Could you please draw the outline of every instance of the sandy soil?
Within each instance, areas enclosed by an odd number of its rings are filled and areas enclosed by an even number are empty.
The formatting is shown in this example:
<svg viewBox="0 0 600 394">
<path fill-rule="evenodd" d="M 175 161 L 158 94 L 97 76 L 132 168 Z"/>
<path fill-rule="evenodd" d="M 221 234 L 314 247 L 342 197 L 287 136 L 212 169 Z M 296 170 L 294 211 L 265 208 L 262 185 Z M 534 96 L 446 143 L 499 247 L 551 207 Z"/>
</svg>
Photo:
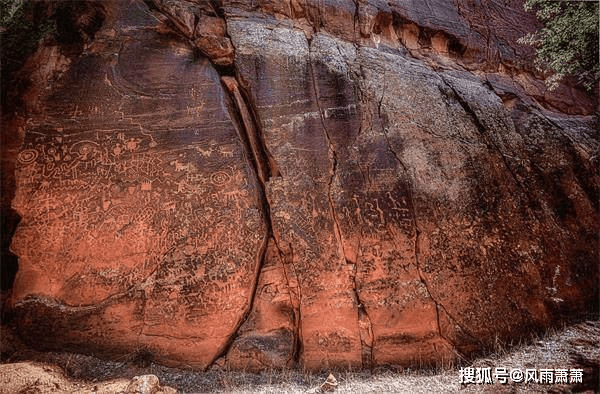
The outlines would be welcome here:
<svg viewBox="0 0 600 394">
<path fill-rule="evenodd" d="M 524 344 L 510 347 L 499 345 L 496 352 L 462 365 L 463 368 L 491 368 L 492 376 L 496 367 L 505 367 L 509 370 L 517 368 L 524 369 L 561 368 L 583 370 L 582 384 L 558 384 L 510 383 L 503 385 L 496 382 L 492 385 L 474 384 L 460 385 L 460 365 L 434 371 L 426 371 L 382 369 L 356 372 L 324 371 L 320 373 L 303 373 L 299 371 L 275 371 L 259 374 L 217 370 L 199 372 L 163 367 L 138 356 L 119 361 L 106 361 L 82 354 L 37 352 L 23 346 L 5 326 L 2 330 L 2 363 L 0 367 L 0 393 L 172 393 L 176 392 L 195 393 L 294 393 L 319 392 L 329 373 L 333 372 L 337 382 L 334 392 L 347 393 L 420 393 L 469 392 L 502 392 L 506 393 L 533 392 L 600 392 L 600 320 L 594 319 L 549 332 Z M 150 375 L 159 377 L 155 382 L 152 377 L 134 380 L 136 376 Z"/>
</svg>

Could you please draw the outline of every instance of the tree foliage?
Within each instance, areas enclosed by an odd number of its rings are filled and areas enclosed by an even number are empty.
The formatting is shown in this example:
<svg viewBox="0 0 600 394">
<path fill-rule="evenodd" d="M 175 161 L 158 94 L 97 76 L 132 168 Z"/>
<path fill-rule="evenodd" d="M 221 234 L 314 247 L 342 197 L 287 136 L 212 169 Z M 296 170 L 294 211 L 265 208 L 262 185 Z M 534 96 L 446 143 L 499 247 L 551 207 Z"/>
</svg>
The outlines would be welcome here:
<svg viewBox="0 0 600 394">
<path fill-rule="evenodd" d="M 556 87 L 561 79 L 566 75 L 571 75 L 577 78 L 578 82 L 586 88 L 591 91 L 600 79 L 599 52 L 599 6 L 598 1 L 567 1 L 545 0 L 527 0 L 524 5 L 525 10 L 534 10 L 543 27 L 538 31 L 522 38 L 519 42 L 534 46 L 537 50 L 537 63 L 540 68 L 549 68 L 555 72 L 547 81 L 551 89 Z"/>
<path fill-rule="evenodd" d="M 0 84 L 1 99 L 4 110 L 13 110 L 12 105 L 17 103 L 8 102 L 7 97 L 11 95 L 17 97 L 14 93 L 22 89 L 25 82 L 14 77 L 18 70 L 22 67 L 28 56 L 35 52 L 40 41 L 48 34 L 54 34 L 56 29 L 54 21 L 47 17 L 43 3 L 29 0 L 0 0 L 0 59 L 1 63 Z"/>
</svg>

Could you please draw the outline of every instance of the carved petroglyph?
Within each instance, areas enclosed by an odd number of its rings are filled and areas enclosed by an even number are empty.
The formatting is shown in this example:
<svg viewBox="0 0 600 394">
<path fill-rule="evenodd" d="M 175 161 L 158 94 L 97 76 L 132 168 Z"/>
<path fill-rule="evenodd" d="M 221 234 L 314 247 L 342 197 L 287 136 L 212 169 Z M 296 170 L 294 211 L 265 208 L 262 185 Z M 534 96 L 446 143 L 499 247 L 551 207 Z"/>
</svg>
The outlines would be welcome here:
<svg viewBox="0 0 600 394">
<path fill-rule="evenodd" d="M 35 162 L 39 154 L 38 150 L 32 149 L 25 149 L 18 154 L 18 160 L 21 165 L 27 165 L 31 164 Z"/>
<path fill-rule="evenodd" d="M 393 191 L 383 191 L 367 193 L 353 193 L 347 201 L 339 209 L 341 219 L 348 224 L 350 228 L 359 228 L 362 232 L 369 233 L 379 233 L 387 231 L 390 226 L 396 226 L 406 231 L 412 232 L 413 220 L 410 208 L 408 204 L 409 199 L 400 190 L 396 189 Z"/>
<path fill-rule="evenodd" d="M 233 158 L 234 156 L 234 149 L 233 147 L 225 146 L 220 146 L 219 149 L 219 153 L 224 157 Z"/>
<path fill-rule="evenodd" d="M 204 157 L 210 157 L 213 151 L 212 147 L 209 146 L 208 149 L 203 149 L 202 147 L 198 146 L 196 146 L 195 149 Z"/>
<path fill-rule="evenodd" d="M 328 333 L 326 334 L 317 332 L 315 336 L 316 341 L 320 347 L 329 353 L 345 353 L 350 351 L 352 347 L 352 338 L 345 337 L 336 332 Z"/>
<path fill-rule="evenodd" d="M 228 172 L 224 171 L 220 171 L 213 173 L 210 178 L 212 183 L 216 186 L 221 186 L 226 184 L 230 182 L 232 178 L 230 174 Z"/>
<path fill-rule="evenodd" d="M 203 293 L 208 294 L 211 281 L 228 288 L 217 292 L 231 293 L 248 281 L 244 277 L 254 270 L 249 265 L 261 239 L 263 222 L 255 205 L 255 198 L 247 170 L 229 160 L 241 156 L 241 146 L 230 144 L 220 146 L 214 141 L 195 141 L 187 147 L 174 150 L 168 148 L 168 132 L 149 133 L 134 129 L 84 133 L 80 134 L 29 138 L 18 155 L 17 194 L 13 204 L 25 218 L 13 248 L 24 258 L 37 258 L 40 239 L 47 240 L 46 256 L 59 256 L 76 271 L 76 267 L 89 265 L 94 272 L 118 272 L 113 276 L 136 277 L 132 272 L 147 273 L 159 266 L 164 284 L 154 284 L 156 289 L 177 284 L 187 295 L 199 291 L 198 286 L 205 286 Z M 204 306 L 217 310 L 226 310 L 232 302 L 211 300 L 207 294 L 197 302 L 183 293 L 186 317 L 193 320 L 210 313 Z M 90 273 L 88 281 L 69 280 L 64 286 L 74 295 L 91 285 L 109 288 L 130 286 L 131 280 L 111 281 L 104 275 Z M 235 229 L 222 220 L 220 212 L 225 212 L 236 222 Z M 91 249 L 108 250 L 104 255 L 82 250 L 82 244 Z M 197 268 L 189 271 L 180 268 L 191 264 Z M 30 137 L 38 134 L 29 132 Z"/>
</svg>

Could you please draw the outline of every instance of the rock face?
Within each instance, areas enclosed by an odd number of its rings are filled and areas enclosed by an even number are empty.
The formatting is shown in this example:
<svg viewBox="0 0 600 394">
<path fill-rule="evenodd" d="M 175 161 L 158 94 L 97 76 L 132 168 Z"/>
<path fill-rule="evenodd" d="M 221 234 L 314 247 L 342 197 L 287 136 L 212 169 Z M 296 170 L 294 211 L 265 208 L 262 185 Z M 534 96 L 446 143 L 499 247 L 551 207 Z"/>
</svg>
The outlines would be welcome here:
<svg viewBox="0 0 600 394">
<path fill-rule="evenodd" d="M 66 52 L 59 42 L 43 44 L 25 67 L 31 83 L 21 148 L 16 156 L 16 193 L 12 205 L 22 218 L 11 245 L 20 262 L 9 305 L 23 338 L 37 347 L 97 353 L 109 358 L 142 351 L 162 363 L 206 369 L 214 364 L 238 369 L 353 367 L 442 363 L 553 324 L 565 316 L 597 310 L 599 231 L 598 119 L 595 99 L 567 84 L 550 93 L 528 64 L 532 54 L 514 41 L 536 25 L 532 16 L 496 3 L 429 1 L 305 1 L 273 2 L 134 0 L 130 2 L 81 3 L 101 14 L 102 23 L 84 36 L 81 50 Z"/>
</svg>

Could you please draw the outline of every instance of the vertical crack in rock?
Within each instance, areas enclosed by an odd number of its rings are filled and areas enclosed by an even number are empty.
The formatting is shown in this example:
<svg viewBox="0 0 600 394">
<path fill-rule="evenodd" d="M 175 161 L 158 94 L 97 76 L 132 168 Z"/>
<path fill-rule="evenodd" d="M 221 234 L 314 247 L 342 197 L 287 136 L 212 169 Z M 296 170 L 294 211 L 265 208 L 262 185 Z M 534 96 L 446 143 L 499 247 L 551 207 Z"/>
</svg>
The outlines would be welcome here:
<svg viewBox="0 0 600 394">
<path fill-rule="evenodd" d="M 358 0 L 353 0 L 355 7 L 353 18 L 353 31 L 354 39 L 358 41 L 358 37 L 356 35 L 357 24 L 358 26 L 359 24 L 359 4 Z M 359 28 L 359 35 L 360 33 L 360 26 Z"/>
<path fill-rule="evenodd" d="M 277 177 L 281 176 L 275 161 L 268 151 L 257 110 L 251 98 L 251 93 L 246 85 L 242 84 L 241 77 L 234 62 L 235 77 L 222 76 L 222 81 L 230 95 L 234 105 L 237 111 L 235 115 L 238 119 L 239 128 L 241 133 L 240 138 L 244 143 L 250 160 L 255 168 L 261 189 L 260 194 L 267 230 L 266 245 L 272 239 L 281 261 L 284 276 L 287 285 L 290 300 L 294 313 L 293 319 L 294 335 L 291 358 L 294 363 L 298 364 L 302 351 L 302 337 L 301 312 L 302 294 L 299 277 L 293 264 L 293 249 L 290 243 L 288 256 L 281 248 L 273 229 L 270 205 L 266 192 L 266 184 L 271 176 Z M 295 276 L 297 294 L 293 296 L 285 257 L 288 257 Z M 259 278 L 266 254 L 265 248 L 257 275 L 249 312 L 251 311 L 257 288 Z M 228 347 L 224 350 L 223 355 L 227 353 L 233 343 L 233 339 Z M 241 321 L 240 326 L 246 321 L 248 316 L 246 314 Z M 235 47 L 232 43 L 235 53 Z"/>
<path fill-rule="evenodd" d="M 366 309 L 360 299 L 357 278 L 358 266 L 354 263 L 351 273 L 351 277 L 353 284 L 354 296 L 355 296 L 358 312 L 358 325 L 361 344 L 362 367 L 370 369 L 374 366 L 373 354 L 373 350 L 375 343 L 375 338 L 373 333 L 372 324 Z"/>
<path fill-rule="evenodd" d="M 266 183 L 274 172 L 278 175 L 278 171 L 272 171 L 268 157 L 259 137 L 259 123 L 254 112 L 250 110 L 248 103 L 248 95 L 244 95 L 236 78 L 224 75 L 220 77 L 225 91 L 229 93 L 230 105 L 230 112 L 248 159 L 256 174 L 259 188 L 258 193 L 266 229 L 264 237 L 257 254 L 258 263 L 254 275 L 254 280 L 250 298 L 241 318 L 238 322 L 230 337 L 224 344 L 208 366 L 212 365 L 216 360 L 227 355 L 238 335 L 239 329 L 247 320 L 254 306 L 260 275 L 265 264 L 269 240 L 274 239 L 271 218 L 270 205 L 266 196 Z"/>
<path fill-rule="evenodd" d="M 375 365 L 373 350 L 375 346 L 376 339 L 373 330 L 373 326 L 367 311 L 366 307 L 361 300 L 359 294 L 359 287 L 357 277 L 359 271 L 360 253 L 362 246 L 362 230 L 359 230 L 357 244 L 357 257 L 353 272 L 354 289 L 358 307 L 359 321 L 359 331 L 363 348 L 362 354 L 363 358 L 363 366 L 372 369 Z M 371 191 L 373 186 L 369 172 L 369 167 L 366 165 L 364 170 L 357 161 L 357 167 L 361 175 L 363 181 L 367 187 L 367 192 Z M 356 85 L 356 94 L 359 102 L 363 103 L 362 99 L 363 93 L 360 88 Z M 369 111 L 371 118 L 369 122 L 373 119 L 368 104 L 363 107 Z M 361 120 L 358 134 L 362 132 L 363 124 Z M 351 70 L 351 64 L 347 62 L 348 69 Z M 354 140 L 353 144 L 355 144 L 358 138 L 357 134 Z M 356 44 L 355 48 L 358 52 L 359 48 Z M 338 45 L 338 52 L 342 55 Z"/>
<path fill-rule="evenodd" d="M 144 334 L 144 330 L 147 326 L 146 321 L 147 304 L 148 296 L 147 298 L 146 288 L 153 285 L 155 280 L 155 277 L 161 266 L 158 265 L 149 273 L 144 281 L 138 285 L 134 286 L 127 291 L 131 294 L 135 292 L 143 296 L 142 303 L 139 311 L 138 316 L 141 316 L 139 332 L 137 333 L 138 341 L 138 349 L 143 347 L 141 339 L 142 335 L 145 336 L 150 336 L 153 334 L 145 333 Z M 175 247 L 173 247 L 168 250 L 171 251 L 175 249 Z"/>
<path fill-rule="evenodd" d="M 318 109 L 323 132 L 328 144 L 328 154 L 330 162 L 330 175 L 327 186 L 327 195 L 330 212 L 334 226 L 334 233 L 338 246 L 338 252 L 340 257 L 344 259 L 347 267 L 350 268 L 350 277 L 353 287 L 352 289 L 357 307 L 357 326 L 361 344 L 361 355 L 363 367 L 371 368 L 372 364 L 373 335 L 371 322 L 369 317 L 360 298 L 357 280 L 356 279 L 357 268 L 356 263 L 349 260 L 346 256 L 346 251 L 339 221 L 335 208 L 332 195 L 332 185 L 337 174 L 338 158 L 331 137 L 325 122 L 325 112 L 321 105 L 320 96 L 313 63 L 311 47 L 312 39 L 308 43 L 309 49 L 309 65 L 315 99 Z"/>
<path fill-rule="evenodd" d="M 281 249 L 275 235 L 273 238 L 275 246 L 277 249 L 282 264 L 284 276 L 288 289 L 291 306 L 294 308 L 294 341 L 291 359 L 295 364 L 298 364 L 300 359 L 302 349 L 301 310 L 300 306 L 302 301 L 302 293 L 298 275 L 293 264 L 293 248 L 291 242 L 288 247 L 290 251 L 287 256 L 292 263 L 291 266 L 294 271 L 294 274 L 296 282 L 296 288 L 297 294 L 292 297 L 292 290 L 287 267 L 285 260 L 286 255 Z"/>
<path fill-rule="evenodd" d="M 331 164 L 330 167 L 330 174 L 327 187 L 327 195 L 330 212 L 334 225 L 334 232 L 338 245 L 339 256 L 345 258 L 344 246 L 341 231 L 332 198 L 332 186 L 337 170 L 337 154 L 334 147 L 328 130 L 325 123 L 325 117 L 323 108 L 321 107 L 316 78 L 310 52 L 310 42 L 309 45 L 309 63 L 313 87 L 315 98 L 319 113 L 322 127 L 328 146 L 328 157 Z"/>
<path fill-rule="evenodd" d="M 382 128 L 383 133 L 388 149 L 395 159 L 399 164 L 407 177 L 409 201 L 414 229 L 415 229 L 414 248 L 413 247 L 416 268 L 419 279 L 423 284 L 427 293 L 435 305 L 436 311 L 436 323 L 439 336 L 452 346 L 452 350 L 461 359 L 464 357 L 457 351 L 455 343 L 451 339 L 444 335 L 441 324 L 440 317 L 440 309 L 444 311 L 449 318 L 463 331 L 473 338 L 475 338 L 472 334 L 458 323 L 458 322 L 433 295 L 421 269 L 419 244 L 420 240 L 421 230 L 418 224 L 416 201 L 414 197 L 414 188 L 408 168 L 393 148 L 389 139 L 387 126 L 386 125 L 387 119 L 383 116 L 382 109 L 384 106 L 383 102 L 386 86 L 384 86 L 381 96 L 377 103 L 377 115 L 383 123 Z"/>
<path fill-rule="evenodd" d="M 414 245 L 414 257 L 418 275 L 420 280 L 425 287 L 429 296 L 434 302 L 436 305 L 436 319 L 438 330 L 438 334 L 443 338 L 447 340 L 444 336 L 441 329 L 439 316 L 438 303 L 434 298 L 424 277 L 421 270 L 419 255 L 420 254 L 419 245 L 419 240 L 421 231 L 417 221 L 416 202 L 414 196 L 412 181 L 410 179 L 410 174 L 407 167 L 392 147 L 388 136 L 387 131 L 384 126 L 383 130 L 385 139 L 389 150 L 402 168 L 407 177 L 408 185 L 408 191 L 413 224 L 415 230 Z M 379 106 L 379 111 L 381 111 L 381 100 Z"/>
<path fill-rule="evenodd" d="M 471 332 L 458 322 L 458 320 L 434 297 L 429 285 L 422 272 L 420 261 L 420 252 L 419 247 L 421 230 L 418 224 L 416 201 L 414 197 L 414 189 L 408 168 L 395 151 L 390 143 L 386 128 L 384 126 L 383 133 L 390 152 L 402 168 L 408 179 L 408 189 L 413 225 L 415 230 L 414 247 L 414 253 L 415 263 L 419 279 L 423 284 L 429 296 L 436 306 L 436 322 L 439 336 L 452 346 L 453 352 L 460 358 L 464 357 L 457 351 L 455 343 L 443 334 L 440 319 L 440 310 L 443 310 L 448 317 L 465 333 L 474 339 L 480 342 Z"/>
<path fill-rule="evenodd" d="M 235 48 L 227 32 L 227 24 L 220 3 L 210 2 L 211 8 L 224 25 L 225 29 L 220 35 L 213 38 L 226 42 L 226 53 L 215 51 L 211 44 L 213 40 L 206 41 L 196 36 L 196 30 L 201 16 L 194 14 L 194 26 L 190 29 L 180 15 L 176 11 L 185 12 L 181 10 L 176 10 L 176 6 L 162 0 L 145 0 L 149 7 L 163 15 L 170 23 L 171 28 L 189 41 L 190 45 L 198 50 L 211 61 L 214 68 L 220 76 L 222 85 L 228 97 L 230 114 L 246 154 L 247 158 L 257 177 L 258 189 L 258 194 L 265 225 L 265 233 L 257 254 L 257 261 L 250 298 L 242 316 L 237 323 L 231 335 L 208 364 L 207 368 L 220 358 L 227 355 L 237 336 L 240 328 L 247 320 L 253 308 L 258 288 L 259 278 L 265 263 L 269 240 L 274 239 L 270 206 L 266 193 L 266 184 L 271 176 L 280 176 L 276 163 L 266 148 L 259 118 L 251 99 L 251 95 L 240 81 L 239 73 L 235 64 Z M 215 30 L 219 31 L 219 22 L 212 22 L 216 24 Z M 217 47 L 222 44 L 217 42 Z"/>
<path fill-rule="evenodd" d="M 266 183 L 271 176 L 280 176 L 279 172 L 273 160 L 268 153 L 265 146 L 256 113 L 250 104 L 250 96 L 244 90 L 236 77 L 228 76 L 221 76 L 221 80 L 223 85 L 230 96 L 236 110 L 235 115 L 240 130 L 240 138 L 246 147 L 250 159 L 255 169 L 258 178 L 264 192 Z"/>
<path fill-rule="evenodd" d="M 290 301 L 294 311 L 293 321 L 294 329 L 294 340 L 291 361 L 298 363 L 301 352 L 301 310 L 300 306 L 302 297 L 299 283 L 297 283 L 298 296 L 296 301 L 292 296 L 292 292 L 286 265 L 285 254 L 279 245 L 277 238 L 274 233 L 270 205 L 266 192 L 266 184 L 271 176 L 281 176 L 275 161 L 267 150 L 257 111 L 251 99 L 251 93 L 241 84 L 239 74 L 236 68 L 235 77 L 225 75 L 221 77 L 222 82 L 232 101 L 233 116 L 236 120 L 238 131 L 248 156 L 256 172 L 260 188 L 259 192 L 267 231 L 264 248 L 261 252 L 261 260 L 256 276 L 248 311 L 240 321 L 229 343 L 224 349 L 221 356 L 226 355 L 231 347 L 239 329 L 247 319 L 253 307 L 260 275 L 266 255 L 266 247 L 270 239 L 272 239 L 281 261 L 284 275 L 288 289 Z M 290 258 L 294 257 L 290 244 Z M 296 273 L 296 281 L 300 280 Z"/>
</svg>

